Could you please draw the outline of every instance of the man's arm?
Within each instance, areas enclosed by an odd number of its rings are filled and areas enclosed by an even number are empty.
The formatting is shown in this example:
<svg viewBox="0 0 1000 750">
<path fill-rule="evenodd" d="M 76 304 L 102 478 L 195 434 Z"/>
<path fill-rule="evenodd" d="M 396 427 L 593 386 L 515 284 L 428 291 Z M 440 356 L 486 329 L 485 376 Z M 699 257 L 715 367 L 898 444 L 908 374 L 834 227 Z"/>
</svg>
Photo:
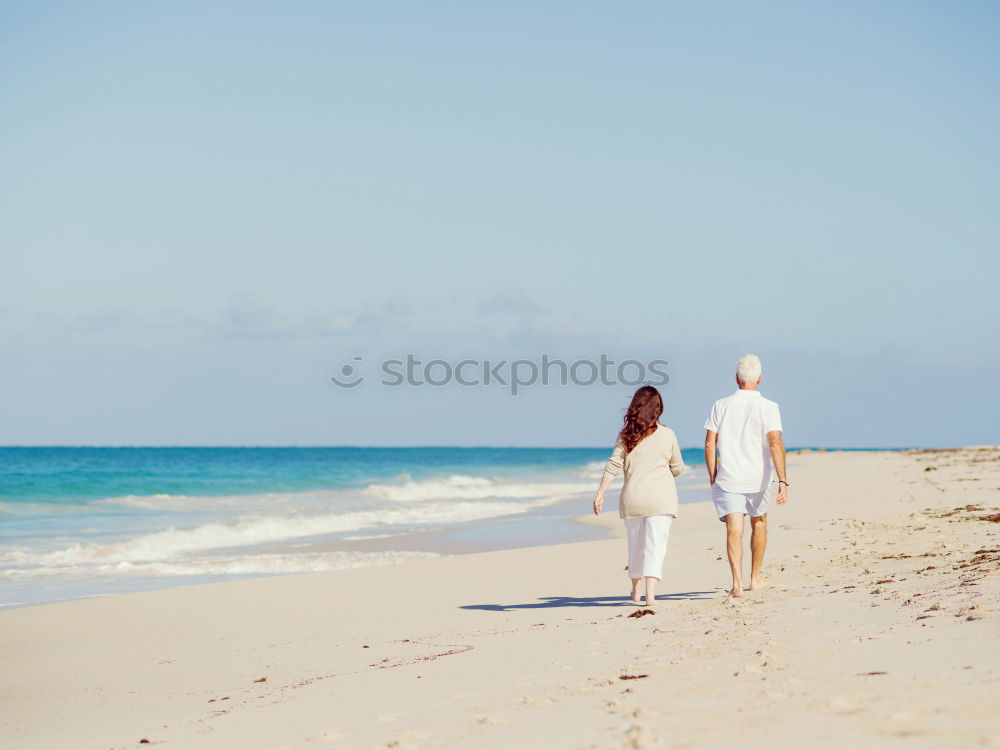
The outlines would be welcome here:
<svg viewBox="0 0 1000 750">
<path fill-rule="evenodd" d="M 785 447 L 783 443 L 781 430 L 775 430 L 767 433 L 767 436 L 771 455 L 779 481 L 778 490 L 778 494 L 776 500 L 777 505 L 783 505 L 787 500 L 787 493 L 788 489 L 786 472 L 785 451 Z"/>
<path fill-rule="evenodd" d="M 714 485 L 716 475 L 717 463 L 716 446 L 718 432 L 711 430 L 706 430 L 706 434 L 704 450 L 705 454 L 705 461 L 708 472 L 710 485 Z"/>
</svg>

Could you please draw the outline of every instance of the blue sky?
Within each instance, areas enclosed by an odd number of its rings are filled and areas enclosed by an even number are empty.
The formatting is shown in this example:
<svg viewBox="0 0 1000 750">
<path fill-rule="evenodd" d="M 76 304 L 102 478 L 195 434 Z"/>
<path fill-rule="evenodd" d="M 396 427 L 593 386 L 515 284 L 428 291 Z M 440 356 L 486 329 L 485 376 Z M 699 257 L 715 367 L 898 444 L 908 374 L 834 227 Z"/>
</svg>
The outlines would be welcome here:
<svg viewBox="0 0 1000 750">
<path fill-rule="evenodd" d="M 0 7 L 0 444 L 404 444 L 600 445 L 612 442 L 630 388 L 535 388 L 513 399 L 500 389 L 336 389 L 327 379 L 353 357 L 539 357 L 663 358 L 672 362 L 666 419 L 687 445 L 699 445 L 711 401 L 729 392 L 735 359 L 752 350 L 765 360 L 764 393 L 783 404 L 787 442 L 802 445 L 943 445 L 1000 442 L 996 396 L 1000 207 L 1000 51 L 1000 10 L 992 3 L 637 3 L 616 7 L 601 3 L 19 3 Z"/>
</svg>

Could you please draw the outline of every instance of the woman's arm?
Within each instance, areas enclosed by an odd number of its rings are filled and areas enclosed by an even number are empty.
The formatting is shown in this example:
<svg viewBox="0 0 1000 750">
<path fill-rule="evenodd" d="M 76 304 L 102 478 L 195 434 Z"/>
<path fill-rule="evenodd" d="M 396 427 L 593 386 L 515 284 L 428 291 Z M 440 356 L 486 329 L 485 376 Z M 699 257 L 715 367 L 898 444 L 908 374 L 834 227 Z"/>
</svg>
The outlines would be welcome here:
<svg viewBox="0 0 1000 750">
<path fill-rule="evenodd" d="M 624 447 L 620 439 L 616 443 L 613 453 L 605 465 L 605 472 L 603 476 L 595 499 L 593 502 L 593 508 L 595 515 L 600 514 L 602 510 L 604 501 L 604 493 L 615 477 L 621 474 L 623 469 L 625 456 Z"/>
<path fill-rule="evenodd" d="M 604 500 L 604 494 L 608 487 L 614 479 L 613 475 L 605 473 L 602 479 L 595 499 L 593 502 L 593 507 L 595 515 L 599 515 L 602 511 Z"/>
<path fill-rule="evenodd" d="M 669 463 L 669 467 L 673 476 L 676 477 L 680 475 L 684 468 L 683 457 L 675 434 L 673 434 L 672 451 Z"/>
</svg>

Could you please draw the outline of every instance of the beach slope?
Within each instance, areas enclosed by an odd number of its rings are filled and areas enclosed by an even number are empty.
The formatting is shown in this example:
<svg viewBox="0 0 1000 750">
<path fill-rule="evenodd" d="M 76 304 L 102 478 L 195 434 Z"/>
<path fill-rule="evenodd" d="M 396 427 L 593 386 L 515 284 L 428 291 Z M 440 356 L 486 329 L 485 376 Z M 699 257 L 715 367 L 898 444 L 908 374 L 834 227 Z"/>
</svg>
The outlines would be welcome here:
<svg viewBox="0 0 1000 750">
<path fill-rule="evenodd" d="M 766 572 L 773 587 L 730 600 L 721 526 L 707 503 L 684 506 L 673 528 L 658 612 L 637 618 L 625 600 L 624 540 L 610 536 L 620 523 L 611 510 L 608 540 L 412 561 L 395 566 L 223 583 L 1 611 L 0 746 L 7 748 L 129 748 L 147 744 L 178 748 L 407 748 L 612 747 L 871 748 L 980 747 L 1000 743 L 1000 448 L 969 449 L 873 453 L 809 453 L 790 456 L 791 502 L 772 511 Z"/>
</svg>

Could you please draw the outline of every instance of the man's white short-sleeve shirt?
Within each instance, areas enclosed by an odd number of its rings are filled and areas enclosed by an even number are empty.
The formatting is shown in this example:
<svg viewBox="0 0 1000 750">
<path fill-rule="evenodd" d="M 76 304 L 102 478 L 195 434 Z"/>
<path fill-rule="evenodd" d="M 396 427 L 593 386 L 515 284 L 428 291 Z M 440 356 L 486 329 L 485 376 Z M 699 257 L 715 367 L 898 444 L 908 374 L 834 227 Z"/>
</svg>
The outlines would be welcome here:
<svg viewBox="0 0 1000 750">
<path fill-rule="evenodd" d="M 765 398 L 756 390 L 738 390 L 733 394 L 716 401 L 705 424 L 705 429 L 718 432 L 719 462 L 716 477 L 716 484 L 727 492 L 740 493 L 754 493 L 767 491 L 772 479 L 772 463 L 767 436 L 769 432 L 782 430 L 778 404 Z"/>
</svg>

